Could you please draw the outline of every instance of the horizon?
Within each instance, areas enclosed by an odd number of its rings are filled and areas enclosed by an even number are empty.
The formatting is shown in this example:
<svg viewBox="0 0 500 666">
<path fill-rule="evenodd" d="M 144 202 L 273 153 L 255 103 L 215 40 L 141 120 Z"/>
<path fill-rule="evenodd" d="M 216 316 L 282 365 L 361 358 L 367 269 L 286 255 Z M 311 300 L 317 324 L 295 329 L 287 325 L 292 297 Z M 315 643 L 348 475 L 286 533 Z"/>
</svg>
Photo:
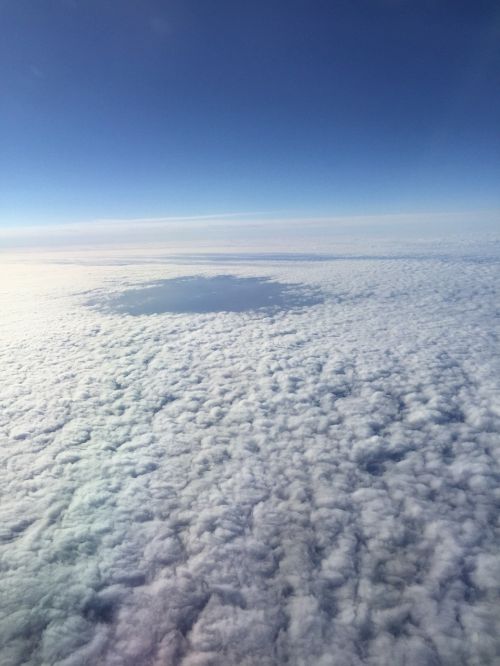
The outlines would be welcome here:
<svg viewBox="0 0 500 666">
<path fill-rule="evenodd" d="M 500 210 L 478 211 L 398 213 L 343 216 L 316 216 L 300 217 L 249 212 L 148 218 L 102 219 L 54 224 L 0 226 L 0 252 L 20 249 L 32 249 L 92 247 L 120 247 L 176 244 L 193 245 L 210 243 L 213 248 L 273 244 L 274 251 L 292 241 L 302 243 L 303 248 L 312 248 L 316 242 L 330 247 L 347 239 L 370 238 L 374 240 L 392 239 L 401 241 L 405 240 L 438 241 L 485 235 L 498 239 L 500 227 Z"/>
</svg>

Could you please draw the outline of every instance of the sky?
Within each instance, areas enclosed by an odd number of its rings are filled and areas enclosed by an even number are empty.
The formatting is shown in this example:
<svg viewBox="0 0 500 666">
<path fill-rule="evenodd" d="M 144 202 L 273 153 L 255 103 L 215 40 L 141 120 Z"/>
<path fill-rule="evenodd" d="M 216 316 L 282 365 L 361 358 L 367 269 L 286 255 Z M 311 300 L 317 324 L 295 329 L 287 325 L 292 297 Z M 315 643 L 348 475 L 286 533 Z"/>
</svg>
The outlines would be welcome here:
<svg viewBox="0 0 500 666">
<path fill-rule="evenodd" d="M 404 0 L 296 1 L 114 0 L 0 0 L 0 229 L 118 219 L 134 219 L 214 215 L 280 217 L 446 214 L 477 212 L 477 219 L 500 209 L 500 8 L 497 2 L 408 2 Z"/>
</svg>

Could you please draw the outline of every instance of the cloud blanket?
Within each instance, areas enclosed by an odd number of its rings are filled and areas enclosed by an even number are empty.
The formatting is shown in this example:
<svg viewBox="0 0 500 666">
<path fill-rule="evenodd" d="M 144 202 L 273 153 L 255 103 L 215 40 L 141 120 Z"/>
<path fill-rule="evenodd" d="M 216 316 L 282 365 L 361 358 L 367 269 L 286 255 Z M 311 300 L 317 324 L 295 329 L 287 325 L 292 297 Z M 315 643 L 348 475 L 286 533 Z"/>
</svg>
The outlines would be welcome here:
<svg viewBox="0 0 500 666">
<path fill-rule="evenodd" d="M 499 261 L 491 257 L 393 256 L 336 260 L 264 261 L 204 262 L 109 264 L 5 264 L 1 290 L 0 409 L 0 565 L 1 569 L 0 660 L 3 666 L 275 665 L 320 666 L 479 666 L 500 662 L 499 559 L 500 460 Z M 268 276 L 323 289 L 326 302 L 271 314 L 251 312 L 130 316 L 85 307 L 90 294 L 104 295 L 152 280 L 189 275 Z"/>
</svg>

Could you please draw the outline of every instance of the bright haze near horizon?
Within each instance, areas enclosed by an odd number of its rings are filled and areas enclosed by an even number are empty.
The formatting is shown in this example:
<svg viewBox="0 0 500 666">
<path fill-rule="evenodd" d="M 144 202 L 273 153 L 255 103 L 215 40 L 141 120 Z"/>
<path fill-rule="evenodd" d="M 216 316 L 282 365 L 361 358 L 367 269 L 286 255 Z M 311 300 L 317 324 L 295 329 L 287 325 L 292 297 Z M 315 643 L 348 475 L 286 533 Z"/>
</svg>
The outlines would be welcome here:
<svg viewBox="0 0 500 666">
<path fill-rule="evenodd" d="M 500 10 L 497 2 L 412 2 L 404 0 L 299 1 L 0 0 L 0 664 L 8 666 L 486 666 L 500 663 L 500 310 Z"/>
</svg>

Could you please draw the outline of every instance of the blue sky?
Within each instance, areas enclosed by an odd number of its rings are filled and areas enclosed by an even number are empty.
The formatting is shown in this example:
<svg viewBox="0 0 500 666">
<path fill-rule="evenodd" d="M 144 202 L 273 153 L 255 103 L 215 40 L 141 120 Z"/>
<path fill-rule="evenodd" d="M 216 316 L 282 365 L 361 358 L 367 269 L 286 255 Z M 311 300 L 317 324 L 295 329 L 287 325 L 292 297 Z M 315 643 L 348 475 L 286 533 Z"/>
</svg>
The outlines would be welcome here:
<svg viewBox="0 0 500 666">
<path fill-rule="evenodd" d="M 162 1 L 1 0 L 0 5 L 0 74 L 2 79 L 0 114 L 0 226 L 77 222 L 98 219 L 198 215 L 256 211 L 279 216 L 344 215 L 492 210 L 500 208 L 500 7 L 497 2 L 407 2 L 403 0 L 285 1 L 168 0 Z"/>
</svg>

